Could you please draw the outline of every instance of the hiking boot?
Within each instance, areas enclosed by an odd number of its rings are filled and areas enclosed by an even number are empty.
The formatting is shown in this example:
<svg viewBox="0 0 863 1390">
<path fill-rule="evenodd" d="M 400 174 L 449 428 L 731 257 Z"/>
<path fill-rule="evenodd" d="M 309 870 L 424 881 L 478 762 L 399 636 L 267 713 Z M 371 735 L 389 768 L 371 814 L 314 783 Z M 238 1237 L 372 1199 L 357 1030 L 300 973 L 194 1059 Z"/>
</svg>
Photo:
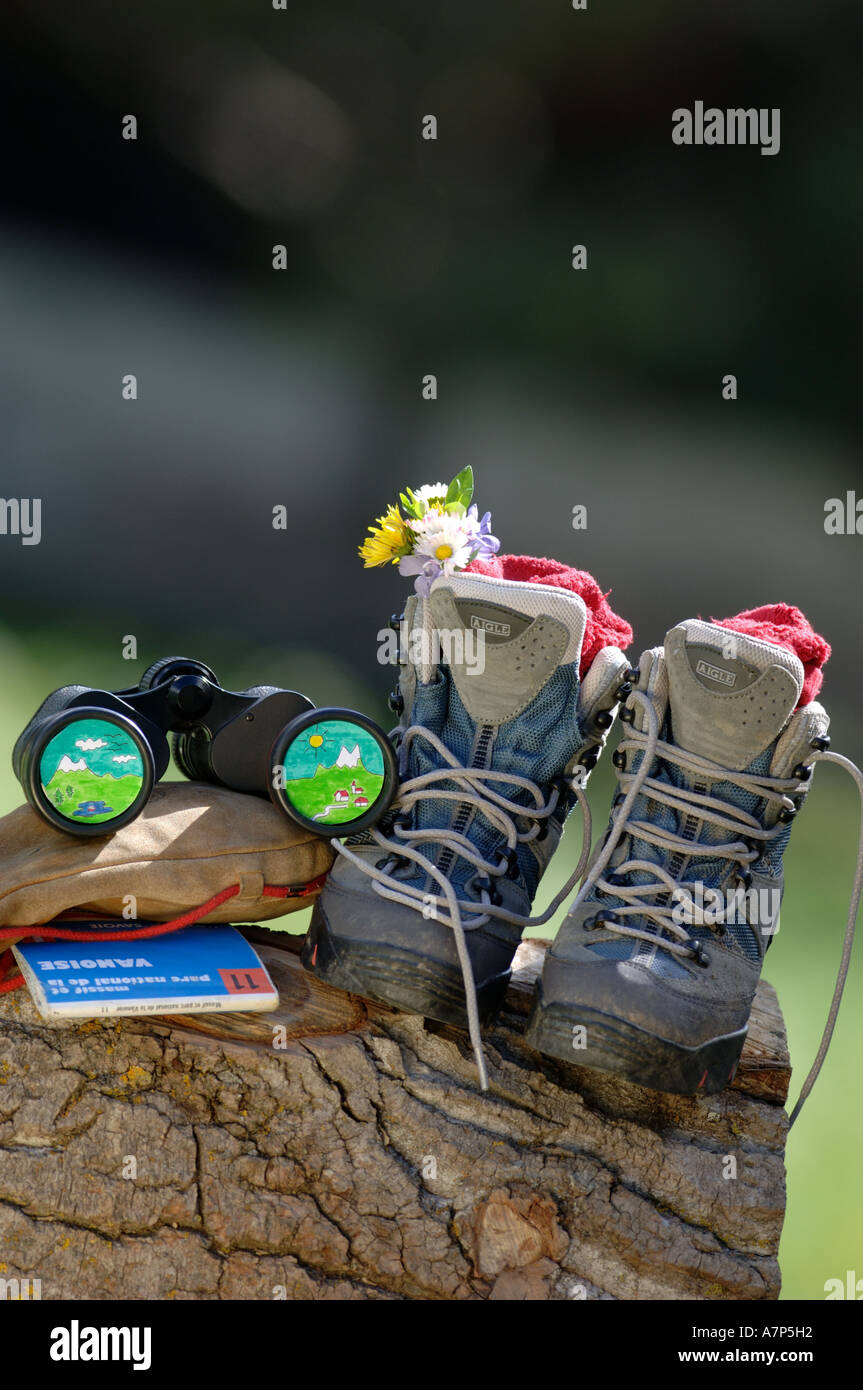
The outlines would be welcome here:
<svg viewBox="0 0 863 1390">
<path fill-rule="evenodd" d="M 828 716 L 812 696 L 821 686 L 819 667 L 830 651 L 797 610 L 778 605 L 727 621 L 748 632 L 692 619 L 668 631 L 664 646 L 642 654 L 637 683 L 620 710 L 624 734 L 613 756 L 619 782 L 607 833 L 545 962 L 525 1040 L 538 1051 L 580 1065 L 618 1073 L 630 1081 L 666 1092 L 712 1094 L 726 1086 L 735 1074 L 764 957 L 777 928 L 783 886 L 782 863 L 793 822 L 808 792 L 814 760 L 846 761 L 826 753 Z M 767 620 L 778 615 L 787 621 L 788 642 L 814 658 L 806 672 L 795 650 L 751 633 L 785 631 Z M 853 934 L 855 900 L 847 929 Z"/>
<path fill-rule="evenodd" d="M 504 555 L 433 582 L 428 598 L 411 596 L 404 616 L 399 688 L 393 703 L 402 716 L 393 736 L 399 753 L 400 791 L 387 817 L 369 832 L 336 846 L 340 853 L 316 906 L 302 957 L 305 968 L 337 987 L 446 1023 L 469 1028 L 484 1085 L 478 1026 L 494 1017 L 506 992 L 511 966 L 539 881 L 560 839 L 566 816 L 577 799 L 586 808 L 583 784 L 600 754 L 629 666 L 614 640 L 630 641 L 631 629 L 611 611 L 592 577 L 552 561 Z M 579 874 L 589 850 L 588 832 Z"/>
</svg>

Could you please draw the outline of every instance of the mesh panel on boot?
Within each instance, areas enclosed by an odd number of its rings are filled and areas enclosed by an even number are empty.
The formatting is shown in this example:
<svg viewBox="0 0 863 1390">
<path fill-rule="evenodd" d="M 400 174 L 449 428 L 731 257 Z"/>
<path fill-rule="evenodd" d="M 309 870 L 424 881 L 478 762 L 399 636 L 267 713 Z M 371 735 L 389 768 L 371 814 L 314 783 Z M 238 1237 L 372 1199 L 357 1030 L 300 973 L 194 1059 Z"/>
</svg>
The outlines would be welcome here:
<svg viewBox="0 0 863 1390">
<path fill-rule="evenodd" d="M 766 808 L 766 800 L 731 783 L 719 780 L 708 784 L 673 764 L 656 759 L 649 776 L 672 787 L 696 790 L 741 808 L 761 820 Z M 688 973 L 668 952 L 658 951 L 651 961 L 647 943 L 622 939 L 594 943 L 588 948 L 598 955 L 613 959 L 632 959 L 640 955 L 642 964 L 663 978 L 680 977 Z M 685 862 L 677 876 L 682 888 L 699 882 L 705 890 L 733 888 L 737 865 L 725 858 L 695 857 Z M 696 812 L 682 814 L 644 794 L 636 798 L 629 818 L 680 835 Z M 670 854 L 639 837 L 625 838 L 613 856 L 605 878 L 615 877 L 615 865 L 635 858 L 658 864 L 673 872 Z M 752 928 L 744 921 L 726 923 L 726 941 L 756 963 L 762 956 Z M 782 855 L 791 831 L 790 825 L 772 843 L 755 866 L 759 871 L 776 877 L 781 873 Z M 694 834 L 689 833 L 693 844 L 720 844 L 736 838 L 731 832 L 707 822 L 697 822 Z M 769 773 L 773 744 L 756 757 L 744 771 L 757 775 Z M 656 882 L 648 872 L 636 870 L 620 876 L 622 884 L 643 885 Z M 623 900 L 595 891 L 588 898 L 613 911 Z M 655 923 L 634 914 L 621 919 L 628 925 L 655 932 Z M 691 937 L 707 939 L 713 935 L 708 925 L 686 925 Z M 660 734 L 664 741 L 674 743 L 668 717 Z M 639 752 L 632 760 L 632 770 L 636 772 L 644 755 Z"/>
<path fill-rule="evenodd" d="M 577 668 L 574 663 L 558 668 L 522 713 L 492 730 L 489 759 L 482 765 L 529 778 L 538 784 L 548 800 L 553 782 L 585 741 L 577 714 L 579 685 Z M 422 725 L 437 735 L 463 766 L 470 766 L 480 730 L 468 714 L 446 666 L 440 666 L 436 682 L 418 686 L 409 723 Z M 459 808 L 455 803 L 428 798 L 415 806 L 412 824 L 421 829 L 449 827 Z M 484 858 L 494 861 L 499 856 L 503 838 L 481 813 L 473 813 L 465 833 Z M 419 737 L 411 743 L 404 777 L 420 776 L 443 765 L 432 747 Z M 521 874 L 529 893 L 534 894 L 540 874 L 535 857 L 527 846 L 519 846 L 517 854 Z M 504 782 L 488 784 L 501 795 L 528 806 L 535 803 L 526 791 Z M 465 861 L 457 858 L 450 877 L 461 888 L 474 871 Z M 418 869 L 410 881 L 420 882 L 423 876 Z M 422 852 L 432 857 L 435 850 L 427 845 Z M 453 782 L 441 784 L 453 789 Z"/>
</svg>

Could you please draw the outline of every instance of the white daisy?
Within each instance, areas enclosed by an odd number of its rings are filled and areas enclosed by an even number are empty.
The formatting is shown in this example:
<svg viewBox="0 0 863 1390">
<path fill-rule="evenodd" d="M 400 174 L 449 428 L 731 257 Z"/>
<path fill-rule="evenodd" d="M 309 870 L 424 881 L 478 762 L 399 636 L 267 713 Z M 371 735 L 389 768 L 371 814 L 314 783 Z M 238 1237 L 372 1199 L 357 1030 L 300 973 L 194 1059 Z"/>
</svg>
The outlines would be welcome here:
<svg viewBox="0 0 863 1390">
<path fill-rule="evenodd" d="M 444 503 L 448 489 L 448 485 L 440 482 L 430 485 L 425 485 L 413 491 L 413 496 L 421 506 L 423 510 L 430 508 L 441 508 Z"/>
<path fill-rule="evenodd" d="M 478 524 L 465 517 L 448 513 L 438 512 L 429 514 L 417 525 L 418 539 L 413 554 L 424 556 L 437 562 L 445 574 L 451 574 L 467 565 L 478 547 Z"/>
</svg>

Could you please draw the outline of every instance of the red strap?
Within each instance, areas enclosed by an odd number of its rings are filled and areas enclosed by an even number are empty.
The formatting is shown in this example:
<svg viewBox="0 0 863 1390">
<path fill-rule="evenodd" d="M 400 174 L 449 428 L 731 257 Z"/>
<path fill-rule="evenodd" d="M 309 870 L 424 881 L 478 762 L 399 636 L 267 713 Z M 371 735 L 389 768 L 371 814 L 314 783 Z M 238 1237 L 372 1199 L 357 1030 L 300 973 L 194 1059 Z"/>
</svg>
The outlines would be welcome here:
<svg viewBox="0 0 863 1390">
<path fill-rule="evenodd" d="M 181 929 L 200 920 L 225 902 L 240 894 L 240 884 L 235 884 L 221 891 L 206 902 L 167 922 L 153 924 L 137 929 L 99 933 L 98 941 L 131 941 L 155 937 Z M 37 924 L 21 927 L 0 927 L 0 941 L 13 937 L 36 936 L 49 940 L 61 940 L 93 942 L 94 933 L 53 926 L 56 921 L 81 919 L 80 913 L 62 913 L 49 924 Z M 301 898 L 315 893 L 324 885 L 327 875 L 323 873 L 302 887 L 278 885 L 264 885 L 262 896 L 278 898 Z M 25 984 L 22 974 L 8 976 L 8 970 L 14 962 L 11 950 L 0 951 L 0 995 L 11 992 Z"/>
<path fill-rule="evenodd" d="M 10 967 L 14 968 L 14 957 L 10 949 L 0 953 L 0 995 L 11 992 L 21 987 L 24 983 L 23 975 L 18 974 L 9 976 L 6 973 Z"/>
</svg>

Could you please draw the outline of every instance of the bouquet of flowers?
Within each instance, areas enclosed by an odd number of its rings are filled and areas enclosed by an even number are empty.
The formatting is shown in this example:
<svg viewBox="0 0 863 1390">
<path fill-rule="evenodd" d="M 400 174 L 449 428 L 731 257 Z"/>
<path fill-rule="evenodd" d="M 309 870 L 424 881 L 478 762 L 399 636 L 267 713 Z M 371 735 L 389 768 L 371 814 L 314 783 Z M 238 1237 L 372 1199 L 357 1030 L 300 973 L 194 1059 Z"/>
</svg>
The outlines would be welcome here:
<svg viewBox="0 0 863 1390">
<path fill-rule="evenodd" d="M 428 597 L 431 584 L 439 575 L 450 575 L 465 568 L 474 558 L 490 556 L 498 551 L 501 542 L 491 534 L 490 511 L 479 517 L 477 505 L 473 501 L 473 470 L 467 466 L 447 485 L 440 483 L 405 490 L 399 497 L 400 506 L 393 504 L 369 529 L 369 534 L 358 551 L 367 568 L 398 563 L 400 574 L 415 577 L 416 593 Z"/>
</svg>

